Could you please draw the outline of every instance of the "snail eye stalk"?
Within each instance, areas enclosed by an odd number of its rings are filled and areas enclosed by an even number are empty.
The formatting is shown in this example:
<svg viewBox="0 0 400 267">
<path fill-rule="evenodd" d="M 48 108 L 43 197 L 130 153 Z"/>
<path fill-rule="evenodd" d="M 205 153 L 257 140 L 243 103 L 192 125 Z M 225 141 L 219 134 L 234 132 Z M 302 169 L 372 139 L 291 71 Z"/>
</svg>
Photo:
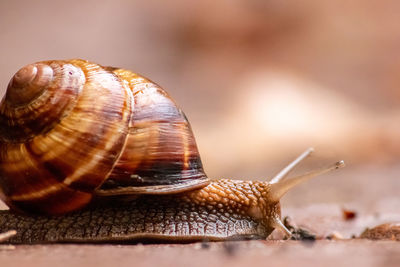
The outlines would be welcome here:
<svg viewBox="0 0 400 267">
<path fill-rule="evenodd" d="M 271 198 L 272 200 L 279 201 L 283 195 L 284 195 L 291 189 L 298 185 L 315 177 L 331 171 L 334 170 L 344 167 L 345 165 L 344 160 L 336 162 L 335 163 L 327 166 L 320 169 L 315 170 L 305 174 L 297 176 L 293 178 L 285 180 L 282 180 L 276 183 L 272 183 L 271 186 Z"/>
</svg>

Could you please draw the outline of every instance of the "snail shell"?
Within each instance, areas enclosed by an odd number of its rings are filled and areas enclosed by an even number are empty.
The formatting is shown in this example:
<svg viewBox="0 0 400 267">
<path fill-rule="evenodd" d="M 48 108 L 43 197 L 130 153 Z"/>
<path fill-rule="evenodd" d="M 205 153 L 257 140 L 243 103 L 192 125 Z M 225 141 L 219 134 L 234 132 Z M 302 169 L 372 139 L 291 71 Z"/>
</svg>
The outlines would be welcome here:
<svg viewBox="0 0 400 267">
<path fill-rule="evenodd" d="M 76 210 L 88 204 L 97 195 L 146 194 L 164 194 L 180 192 L 205 186 L 210 182 L 203 170 L 202 164 L 190 125 L 183 113 L 165 91 L 156 84 L 147 79 L 127 70 L 101 66 L 82 59 L 45 61 L 27 65 L 17 72 L 9 83 L 6 94 L 0 105 L 0 198 L 13 209 L 30 212 L 50 214 L 61 214 Z"/>
</svg>

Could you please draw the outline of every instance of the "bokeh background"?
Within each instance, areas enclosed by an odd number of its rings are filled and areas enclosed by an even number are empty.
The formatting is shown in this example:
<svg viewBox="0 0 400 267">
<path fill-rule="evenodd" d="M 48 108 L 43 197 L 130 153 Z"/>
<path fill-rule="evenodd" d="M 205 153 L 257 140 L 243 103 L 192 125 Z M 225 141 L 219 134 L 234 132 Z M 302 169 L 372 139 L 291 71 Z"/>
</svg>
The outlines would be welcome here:
<svg viewBox="0 0 400 267">
<path fill-rule="evenodd" d="M 400 187 L 400 46 L 399 0 L 301 1 L 263 0 L 143 1 L 116 0 L 108 1 L 83 0 L 56 1 L 52 0 L 24 1 L 1 0 L 0 5 L 0 94 L 4 94 L 9 80 L 20 67 L 36 61 L 51 59 L 83 58 L 102 64 L 130 69 L 152 79 L 166 89 L 183 109 L 191 122 L 207 173 L 211 178 L 267 179 L 279 171 L 284 165 L 311 145 L 316 149 L 315 155 L 297 169 L 298 173 L 342 159 L 347 162 L 347 168 L 295 188 L 284 200 L 285 205 L 297 206 L 315 202 L 332 202 L 344 205 L 354 202 L 372 206 L 379 199 L 387 198 L 398 207 L 397 197 Z"/>
</svg>

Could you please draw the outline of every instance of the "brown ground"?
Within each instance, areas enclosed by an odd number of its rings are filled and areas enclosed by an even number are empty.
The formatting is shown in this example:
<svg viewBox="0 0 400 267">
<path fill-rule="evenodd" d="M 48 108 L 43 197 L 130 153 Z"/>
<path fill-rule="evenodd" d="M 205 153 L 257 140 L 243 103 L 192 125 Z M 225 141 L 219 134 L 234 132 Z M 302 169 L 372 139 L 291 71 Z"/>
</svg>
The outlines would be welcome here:
<svg viewBox="0 0 400 267">
<path fill-rule="evenodd" d="M 17 246 L 13 248 L 4 245 L 0 250 L 0 266 L 108 266 L 117 264 L 121 266 L 156 266 L 161 263 L 165 266 L 201 266 L 205 263 L 209 266 L 260 266 L 271 265 L 289 266 L 295 264 L 313 266 L 398 266 L 400 259 L 400 242 L 387 240 L 375 241 L 351 238 L 359 235 L 366 229 L 385 222 L 400 222 L 399 203 L 396 193 L 399 189 L 396 182 L 400 174 L 399 167 L 386 167 L 372 169 L 360 168 L 344 170 L 333 175 L 337 200 L 332 197 L 322 181 L 310 182 L 302 188 L 296 189 L 283 200 L 283 216 L 289 216 L 294 224 L 317 235 L 317 241 L 290 241 L 278 240 L 256 241 L 241 241 L 221 243 L 212 243 L 145 245 L 140 244 L 136 245 L 84 245 L 80 244 Z M 343 209 L 355 212 L 355 218 L 344 219 Z M 283 236 L 275 231 L 270 238 L 279 239 Z M 312 195 L 304 194 L 308 190 L 312 190 Z M 385 185 L 394 185 L 385 191 Z M 335 240 L 327 240 L 326 236 L 331 236 Z"/>
<path fill-rule="evenodd" d="M 54 245 L 18 246 L 15 250 L 9 251 L 5 250 L 0 252 L 0 261 L 2 266 L 117 266 L 179 266 L 218 266 L 288 266 L 292 265 L 307 266 L 398 266 L 400 259 L 400 243 L 393 241 L 376 241 L 362 240 L 328 241 L 324 240 L 312 243 L 305 243 L 301 241 L 241 241 L 226 243 L 175 245 Z"/>
</svg>

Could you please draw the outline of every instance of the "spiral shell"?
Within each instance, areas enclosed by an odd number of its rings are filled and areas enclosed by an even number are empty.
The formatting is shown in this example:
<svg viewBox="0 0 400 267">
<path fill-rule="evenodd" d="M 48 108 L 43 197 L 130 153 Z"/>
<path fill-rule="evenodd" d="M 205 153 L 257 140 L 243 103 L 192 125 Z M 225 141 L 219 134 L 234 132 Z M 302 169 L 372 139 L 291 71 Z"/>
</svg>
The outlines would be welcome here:
<svg viewBox="0 0 400 267">
<path fill-rule="evenodd" d="M 83 60 L 75 60 L 38 62 L 24 67 L 16 73 L 10 82 L 5 96 L 0 105 L 0 197 L 12 208 L 19 210 L 52 214 L 61 214 L 81 208 L 91 201 L 95 195 L 144 194 L 174 193 L 208 185 L 208 180 L 204 172 L 193 134 L 185 115 L 163 89 L 149 80 L 127 70 L 102 66 Z"/>
</svg>

